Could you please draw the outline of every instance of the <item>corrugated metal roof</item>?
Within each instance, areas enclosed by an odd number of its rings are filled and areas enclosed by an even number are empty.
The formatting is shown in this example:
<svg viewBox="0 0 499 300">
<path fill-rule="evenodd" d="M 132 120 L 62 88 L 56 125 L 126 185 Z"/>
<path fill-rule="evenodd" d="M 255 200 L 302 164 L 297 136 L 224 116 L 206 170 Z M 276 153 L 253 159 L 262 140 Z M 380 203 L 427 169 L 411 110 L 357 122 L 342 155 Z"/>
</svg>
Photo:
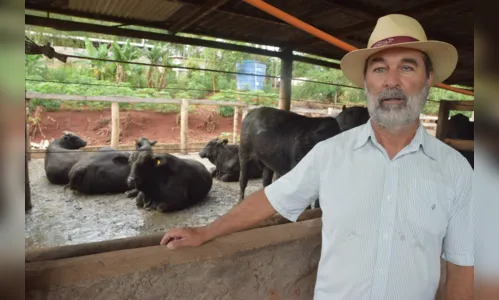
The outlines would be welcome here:
<svg viewBox="0 0 499 300">
<path fill-rule="evenodd" d="M 68 9 L 83 12 L 100 14 L 128 19 L 143 20 L 154 22 L 166 21 L 170 16 L 179 10 L 183 5 L 182 3 L 162 0 L 69 0 Z"/>
</svg>

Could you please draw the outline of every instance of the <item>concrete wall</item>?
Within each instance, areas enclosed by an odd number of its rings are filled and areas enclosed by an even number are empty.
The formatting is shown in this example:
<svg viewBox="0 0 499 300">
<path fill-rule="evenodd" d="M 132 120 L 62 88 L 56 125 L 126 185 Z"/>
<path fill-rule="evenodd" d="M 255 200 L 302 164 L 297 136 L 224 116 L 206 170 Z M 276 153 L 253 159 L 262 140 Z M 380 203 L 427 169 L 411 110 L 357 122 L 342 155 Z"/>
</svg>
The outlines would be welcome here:
<svg viewBox="0 0 499 300">
<path fill-rule="evenodd" d="M 26 262 L 25 279 L 26 299 L 100 299 L 104 300 L 125 299 L 194 299 L 198 300 L 219 299 L 235 300 L 242 299 L 261 299 L 268 300 L 289 299 L 293 300 L 312 299 L 320 253 L 321 237 L 321 218 L 299 222 L 252 229 L 217 239 L 198 248 L 186 248 L 172 251 L 160 246 L 154 246 L 105 252 L 96 254 L 51 260 L 34 260 L 48 258 L 33 256 L 31 262 Z M 445 283 L 445 265 L 441 264 L 441 285 L 435 299 L 444 300 L 442 287 Z"/>
<path fill-rule="evenodd" d="M 103 299 L 107 300 L 120 299 L 228 299 L 232 300 L 241 299 L 312 299 L 317 267 L 320 256 L 321 231 L 321 219 L 314 219 L 306 221 L 260 228 L 245 231 L 217 239 L 200 247 L 172 251 L 160 246 L 156 246 L 116 251 L 50 261 L 39 261 L 26 263 L 26 299 Z"/>
</svg>

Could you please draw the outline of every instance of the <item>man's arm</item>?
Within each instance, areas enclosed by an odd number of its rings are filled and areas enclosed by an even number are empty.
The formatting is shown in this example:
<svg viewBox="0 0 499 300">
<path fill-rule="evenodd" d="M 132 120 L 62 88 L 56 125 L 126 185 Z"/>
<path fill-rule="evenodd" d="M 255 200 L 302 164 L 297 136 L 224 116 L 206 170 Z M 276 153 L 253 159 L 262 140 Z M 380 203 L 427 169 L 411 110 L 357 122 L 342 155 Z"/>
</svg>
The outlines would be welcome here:
<svg viewBox="0 0 499 300">
<path fill-rule="evenodd" d="M 325 150 L 319 143 L 290 171 L 267 187 L 250 195 L 230 211 L 212 223 L 205 226 L 190 228 L 178 228 L 168 230 L 160 243 L 171 249 L 188 246 L 197 247 L 215 238 L 249 228 L 267 219 L 277 212 L 284 217 L 294 222 L 307 206 L 317 199 L 320 182 L 320 168 L 317 157 L 321 157 Z"/>
<path fill-rule="evenodd" d="M 265 194 L 262 188 L 249 196 L 243 201 L 227 213 L 212 223 L 201 227 L 173 229 L 167 231 L 160 244 L 165 245 L 172 250 L 178 247 L 191 246 L 195 247 L 203 244 L 217 237 L 225 235 L 245 229 L 257 224 L 267 219 L 271 216 L 276 213 Z"/>
<path fill-rule="evenodd" d="M 445 298 L 445 300 L 470 300 L 474 299 L 474 266 L 459 266 L 449 262 L 447 262 L 446 271 Z"/>
<path fill-rule="evenodd" d="M 466 300 L 474 298 L 474 228 L 473 209 L 474 205 L 473 186 L 473 171 L 468 163 L 461 157 L 457 156 L 458 160 L 453 163 L 454 178 L 455 186 L 455 198 L 451 206 L 446 236 L 444 237 L 443 252 L 443 258 L 447 261 L 446 266 L 445 300 Z"/>
</svg>

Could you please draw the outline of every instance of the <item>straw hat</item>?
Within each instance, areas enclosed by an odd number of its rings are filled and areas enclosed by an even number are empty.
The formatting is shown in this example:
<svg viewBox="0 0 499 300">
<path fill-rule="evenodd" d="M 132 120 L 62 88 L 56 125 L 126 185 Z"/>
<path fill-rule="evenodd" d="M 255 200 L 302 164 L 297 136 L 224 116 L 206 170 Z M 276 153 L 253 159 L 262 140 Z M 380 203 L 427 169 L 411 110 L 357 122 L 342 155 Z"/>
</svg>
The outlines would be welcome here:
<svg viewBox="0 0 499 300">
<path fill-rule="evenodd" d="M 433 65 L 434 75 L 433 85 L 438 84 L 449 78 L 456 66 L 458 58 L 458 54 L 456 48 L 450 44 L 439 41 L 427 40 L 426 34 L 420 23 L 413 18 L 399 14 L 390 14 L 378 19 L 377 23 L 369 39 L 367 48 L 352 51 L 346 54 L 341 61 L 341 68 L 345 76 L 354 84 L 359 87 L 364 87 L 364 66 L 368 57 L 382 50 L 397 47 L 402 47 L 420 50 L 427 53 L 430 58 Z"/>
</svg>

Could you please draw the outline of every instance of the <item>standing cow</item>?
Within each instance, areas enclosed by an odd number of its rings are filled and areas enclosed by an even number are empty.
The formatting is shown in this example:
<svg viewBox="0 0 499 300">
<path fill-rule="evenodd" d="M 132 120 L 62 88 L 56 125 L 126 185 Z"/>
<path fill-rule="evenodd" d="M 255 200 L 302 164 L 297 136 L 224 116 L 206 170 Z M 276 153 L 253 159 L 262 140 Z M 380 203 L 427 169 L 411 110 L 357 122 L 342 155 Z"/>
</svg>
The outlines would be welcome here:
<svg viewBox="0 0 499 300">
<path fill-rule="evenodd" d="M 249 112 L 242 122 L 240 148 L 239 152 L 240 160 L 240 201 L 244 199 L 244 194 L 248 179 L 248 163 L 253 156 L 264 165 L 263 174 L 263 187 L 268 186 L 272 181 L 274 171 L 277 179 L 293 169 L 310 150 L 318 143 L 340 133 L 340 128 L 335 118 L 331 117 L 325 117 L 315 118 L 307 117 L 288 111 L 267 107 L 260 107 Z"/>
<path fill-rule="evenodd" d="M 131 171 L 128 180 L 129 187 L 136 188 L 139 192 L 136 198 L 136 203 L 138 207 L 149 209 L 155 209 L 161 212 L 170 212 L 184 209 L 201 201 L 205 198 L 211 189 L 213 181 L 210 173 L 202 163 L 191 159 L 182 159 L 170 154 L 153 154 L 152 151 L 140 151 L 133 162 Z"/>
<path fill-rule="evenodd" d="M 70 132 L 64 131 L 61 137 L 50 142 L 45 152 L 44 167 L 47 179 L 53 184 L 67 184 L 69 181 L 69 171 L 84 155 L 88 155 L 88 153 L 84 153 L 81 149 L 87 145 L 87 142 L 75 134 Z"/>
<path fill-rule="evenodd" d="M 354 106 L 348 108 L 344 105 L 341 112 L 335 117 L 339 125 L 341 132 L 346 131 L 366 123 L 370 117 L 367 107 L 358 106 Z"/>
<path fill-rule="evenodd" d="M 239 145 L 228 145 L 228 139 L 219 139 L 218 137 L 208 142 L 207 144 L 199 154 L 200 158 L 207 158 L 215 167 L 212 171 L 212 177 L 225 182 L 238 182 L 240 174 L 239 151 Z M 262 177 L 263 167 L 259 161 L 253 158 L 248 163 L 249 173 L 248 177 L 251 179 Z"/>
</svg>

